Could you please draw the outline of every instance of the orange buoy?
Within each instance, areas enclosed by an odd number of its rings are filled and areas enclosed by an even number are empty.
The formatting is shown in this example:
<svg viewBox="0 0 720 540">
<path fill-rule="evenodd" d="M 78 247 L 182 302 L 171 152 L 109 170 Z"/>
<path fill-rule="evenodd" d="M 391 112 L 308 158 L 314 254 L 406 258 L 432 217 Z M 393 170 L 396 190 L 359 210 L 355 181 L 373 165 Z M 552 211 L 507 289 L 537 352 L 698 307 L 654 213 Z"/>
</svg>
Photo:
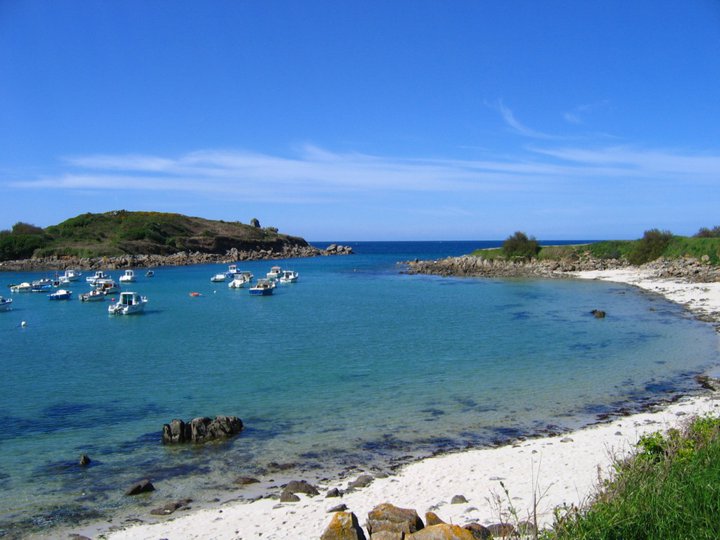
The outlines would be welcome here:
<svg viewBox="0 0 720 540">
<path fill-rule="evenodd" d="M 202 296 L 201 293 L 197 292 L 191 292 L 188 294 L 192 297 L 197 297 Z"/>
</svg>

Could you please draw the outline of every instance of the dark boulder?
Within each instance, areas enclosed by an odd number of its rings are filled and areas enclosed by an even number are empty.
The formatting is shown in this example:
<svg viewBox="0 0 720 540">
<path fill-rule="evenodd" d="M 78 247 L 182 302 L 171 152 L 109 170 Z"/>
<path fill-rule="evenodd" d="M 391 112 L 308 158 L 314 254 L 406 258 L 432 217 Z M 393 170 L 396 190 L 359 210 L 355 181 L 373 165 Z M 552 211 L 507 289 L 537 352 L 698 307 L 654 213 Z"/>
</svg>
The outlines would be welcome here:
<svg viewBox="0 0 720 540">
<path fill-rule="evenodd" d="M 200 417 L 192 419 L 188 424 L 178 419 L 172 420 L 170 424 L 163 425 L 163 430 L 162 439 L 164 444 L 172 444 L 192 442 L 193 443 L 202 443 L 215 440 L 221 440 L 229 438 L 241 432 L 244 426 L 241 420 L 235 416 L 217 416 L 214 420 L 208 417 Z"/>
<path fill-rule="evenodd" d="M 320 494 L 316 487 L 304 480 L 294 480 L 285 485 L 284 491 L 295 494 L 296 493 L 301 493 L 305 494 L 309 496 L 315 496 Z"/>
<path fill-rule="evenodd" d="M 125 493 L 126 496 L 133 496 L 154 491 L 156 489 L 153 485 L 148 479 L 144 479 L 131 486 Z"/>
<path fill-rule="evenodd" d="M 154 509 L 149 512 L 153 515 L 169 515 L 182 508 L 186 508 L 193 499 L 183 499 L 176 501 L 170 502 L 160 507 Z"/>
<path fill-rule="evenodd" d="M 607 317 L 606 316 L 606 312 L 602 310 L 594 309 L 591 312 L 591 313 L 594 317 L 599 319 Z"/>
</svg>

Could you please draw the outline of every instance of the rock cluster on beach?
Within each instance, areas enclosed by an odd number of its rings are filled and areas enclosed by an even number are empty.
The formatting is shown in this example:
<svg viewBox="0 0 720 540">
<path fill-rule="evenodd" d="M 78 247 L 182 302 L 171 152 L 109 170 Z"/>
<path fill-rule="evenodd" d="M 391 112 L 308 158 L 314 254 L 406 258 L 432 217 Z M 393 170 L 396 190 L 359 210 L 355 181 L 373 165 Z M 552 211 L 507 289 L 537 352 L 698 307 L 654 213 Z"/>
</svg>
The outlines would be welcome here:
<svg viewBox="0 0 720 540">
<path fill-rule="evenodd" d="M 519 531 L 508 523 L 497 523 L 488 527 L 472 522 L 462 526 L 446 523 L 433 512 L 426 513 L 425 524 L 415 509 L 400 508 L 389 503 L 384 503 L 375 507 L 368 513 L 366 525 L 368 536 L 361 526 L 356 515 L 348 511 L 337 511 L 321 536 L 319 540 L 487 540 L 494 537 L 501 538 L 532 534 L 535 529 L 531 523 L 521 523 Z"/>
<path fill-rule="evenodd" d="M 265 260 L 352 254 L 354 250 L 350 247 L 332 243 L 327 249 L 321 249 L 311 246 L 285 245 L 280 249 L 239 250 L 234 247 L 222 254 L 184 251 L 169 255 L 126 255 L 115 257 L 84 258 L 63 256 L 44 257 L 0 262 L 0 271 L 26 271 L 75 269 L 86 270 L 93 270 L 97 269 L 110 270 L 126 268 L 145 268 L 165 266 L 179 266 L 220 263 L 225 264 L 244 261 Z"/>
<path fill-rule="evenodd" d="M 511 261 L 503 259 L 487 259 L 480 256 L 465 255 L 437 260 L 418 260 L 406 262 L 406 272 L 410 274 L 431 274 L 445 276 L 488 277 L 532 277 L 553 278 L 562 277 L 570 273 L 584 271 L 597 271 L 626 268 L 631 267 L 627 261 L 615 259 L 599 259 L 586 256 L 573 259 L 543 260 L 521 260 Z M 711 265 L 708 259 L 680 258 L 678 259 L 659 259 L 641 266 L 642 269 L 651 271 L 656 277 L 679 279 L 694 282 L 713 282 L 720 281 L 720 267 Z"/>
</svg>

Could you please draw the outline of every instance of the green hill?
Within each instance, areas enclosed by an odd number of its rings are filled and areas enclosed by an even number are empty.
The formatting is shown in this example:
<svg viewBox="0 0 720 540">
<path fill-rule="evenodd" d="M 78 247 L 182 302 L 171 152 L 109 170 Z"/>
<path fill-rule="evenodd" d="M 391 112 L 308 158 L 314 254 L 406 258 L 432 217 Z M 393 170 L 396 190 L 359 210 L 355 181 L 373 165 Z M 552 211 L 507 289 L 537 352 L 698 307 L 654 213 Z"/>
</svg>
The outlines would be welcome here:
<svg viewBox="0 0 720 540">
<path fill-rule="evenodd" d="M 303 238 L 281 234 L 273 227 L 261 228 L 255 219 L 253 225 L 236 222 L 216 221 L 170 213 L 148 212 L 132 212 L 121 210 L 98 214 L 88 213 L 80 215 L 44 229 L 24 223 L 18 223 L 10 230 L 0 231 L 0 261 L 55 256 L 94 257 L 149 254 L 168 255 L 183 251 L 224 254 L 228 249 L 249 250 L 271 249 L 280 250 L 285 246 L 308 246 Z"/>
</svg>

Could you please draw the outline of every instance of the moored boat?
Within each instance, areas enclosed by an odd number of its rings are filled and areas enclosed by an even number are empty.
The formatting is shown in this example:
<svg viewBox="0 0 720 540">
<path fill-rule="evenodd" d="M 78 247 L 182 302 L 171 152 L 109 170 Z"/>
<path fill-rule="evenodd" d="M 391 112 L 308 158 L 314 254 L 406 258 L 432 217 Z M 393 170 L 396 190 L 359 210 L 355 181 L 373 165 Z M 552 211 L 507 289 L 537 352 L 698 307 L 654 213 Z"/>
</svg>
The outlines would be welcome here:
<svg viewBox="0 0 720 540">
<path fill-rule="evenodd" d="M 215 275 L 209 280 L 212 282 L 223 282 L 225 281 L 227 277 L 225 273 L 220 273 Z"/>
<path fill-rule="evenodd" d="M 299 277 L 299 273 L 295 271 L 289 270 L 283 270 L 279 280 L 282 283 L 293 283 L 297 282 Z"/>
<path fill-rule="evenodd" d="M 273 266 L 270 271 L 266 275 L 266 276 L 268 280 L 272 280 L 279 279 L 282 273 L 282 271 L 281 267 L 277 266 Z"/>
<path fill-rule="evenodd" d="M 13 300 L 10 298 L 5 298 L 1 296 L 0 297 L 0 312 L 10 310 Z"/>
<path fill-rule="evenodd" d="M 82 273 L 74 269 L 66 269 L 63 275 L 59 278 L 61 282 L 66 283 L 77 281 L 81 277 Z"/>
<path fill-rule="evenodd" d="M 120 292 L 120 287 L 113 279 L 108 278 L 104 279 L 100 279 L 95 282 L 95 289 L 100 289 L 106 294 L 110 294 Z"/>
<path fill-rule="evenodd" d="M 86 277 L 86 281 L 91 284 L 96 284 L 94 283 L 98 280 L 104 279 L 108 279 L 111 277 L 103 271 L 102 270 L 98 270 L 93 274 L 95 275 Z"/>
<path fill-rule="evenodd" d="M 28 282 L 23 282 L 19 284 L 10 285 L 9 289 L 10 287 L 11 292 L 30 292 L 32 289 L 32 285 Z"/>
<path fill-rule="evenodd" d="M 235 273 L 232 280 L 228 285 L 229 288 L 237 288 L 235 289 L 243 288 L 248 282 L 249 284 L 249 279 L 245 275 L 240 273 Z"/>
<path fill-rule="evenodd" d="M 64 289 L 60 289 L 55 292 L 48 295 L 49 300 L 67 300 L 71 299 L 72 295 L 71 291 Z"/>
<path fill-rule="evenodd" d="M 87 293 L 83 293 L 78 295 L 79 299 L 83 302 L 89 302 L 104 301 L 106 294 L 102 289 L 95 289 Z"/>
<path fill-rule="evenodd" d="M 53 281 L 47 278 L 42 279 L 31 282 L 31 292 L 46 292 L 53 289 Z"/>
<path fill-rule="evenodd" d="M 274 283 L 269 280 L 265 279 L 258 279 L 257 283 L 249 289 L 250 295 L 260 295 L 264 296 L 271 295 L 275 287 Z"/>
<path fill-rule="evenodd" d="M 133 270 L 131 269 L 126 269 L 124 273 L 119 279 L 120 282 L 135 282 L 136 280 L 135 274 Z"/>
<path fill-rule="evenodd" d="M 140 313 L 144 311 L 145 305 L 147 302 L 147 297 L 139 295 L 137 292 L 122 292 L 118 301 L 115 303 L 108 306 L 108 310 L 109 314 L 127 315 Z"/>
</svg>

